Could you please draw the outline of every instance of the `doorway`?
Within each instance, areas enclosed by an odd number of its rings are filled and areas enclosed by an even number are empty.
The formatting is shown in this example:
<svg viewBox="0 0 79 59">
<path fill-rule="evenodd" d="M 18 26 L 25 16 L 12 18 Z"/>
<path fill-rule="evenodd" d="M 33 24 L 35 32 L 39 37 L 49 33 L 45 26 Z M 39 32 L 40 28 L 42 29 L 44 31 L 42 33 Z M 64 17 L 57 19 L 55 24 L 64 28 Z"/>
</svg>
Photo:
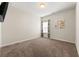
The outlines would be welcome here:
<svg viewBox="0 0 79 59">
<path fill-rule="evenodd" d="M 50 20 L 45 20 L 47 21 L 41 21 L 41 37 L 48 38 L 50 38 Z"/>
</svg>

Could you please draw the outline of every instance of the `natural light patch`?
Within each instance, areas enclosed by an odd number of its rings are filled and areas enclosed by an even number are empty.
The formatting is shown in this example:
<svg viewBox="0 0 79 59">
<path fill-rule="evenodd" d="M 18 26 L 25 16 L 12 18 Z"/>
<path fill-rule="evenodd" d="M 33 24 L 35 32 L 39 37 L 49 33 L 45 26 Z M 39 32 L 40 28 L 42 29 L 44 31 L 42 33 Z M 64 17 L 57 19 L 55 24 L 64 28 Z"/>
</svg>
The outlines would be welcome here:
<svg viewBox="0 0 79 59">
<path fill-rule="evenodd" d="M 43 33 L 48 33 L 48 22 L 43 22 Z"/>
</svg>

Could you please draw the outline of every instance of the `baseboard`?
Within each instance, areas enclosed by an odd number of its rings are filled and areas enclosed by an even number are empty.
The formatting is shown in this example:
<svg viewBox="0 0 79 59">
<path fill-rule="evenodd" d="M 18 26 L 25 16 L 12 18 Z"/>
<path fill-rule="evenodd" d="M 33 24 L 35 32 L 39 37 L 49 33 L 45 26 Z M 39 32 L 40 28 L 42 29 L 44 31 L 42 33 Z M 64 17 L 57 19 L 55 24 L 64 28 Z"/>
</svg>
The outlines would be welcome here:
<svg viewBox="0 0 79 59">
<path fill-rule="evenodd" d="M 8 43 L 9 44 L 0 45 L 0 48 L 11 45 L 18 43 L 20 43 L 26 41 L 35 39 L 41 37 L 39 36 L 33 36 L 33 37 L 26 39 L 14 42 Z M 75 44 L 75 42 L 71 42 L 63 40 L 58 40 L 60 39 L 52 38 L 55 40 L 61 41 L 69 43 L 71 43 Z M 51 38 L 50 37 L 50 39 L 51 39 Z"/>
<path fill-rule="evenodd" d="M 35 37 L 37 36 L 26 39 L 14 42 L 8 43 L 9 44 L 0 45 L 0 48 L 4 47 L 15 44 L 20 43 L 26 41 L 35 39 L 41 37 L 39 36 Z"/>
<path fill-rule="evenodd" d="M 61 39 L 53 38 L 55 40 L 65 42 L 73 44 L 75 44 L 75 42 L 73 42 Z M 52 39 L 51 37 L 50 39 Z"/>
</svg>

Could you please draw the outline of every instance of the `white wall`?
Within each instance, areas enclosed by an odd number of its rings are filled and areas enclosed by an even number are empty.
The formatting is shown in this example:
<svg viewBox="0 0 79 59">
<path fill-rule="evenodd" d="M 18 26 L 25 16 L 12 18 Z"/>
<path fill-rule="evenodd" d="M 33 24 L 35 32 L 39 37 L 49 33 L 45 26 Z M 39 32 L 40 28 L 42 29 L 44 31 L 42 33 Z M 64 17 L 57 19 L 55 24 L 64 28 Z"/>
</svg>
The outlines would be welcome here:
<svg viewBox="0 0 79 59">
<path fill-rule="evenodd" d="M 45 16 L 41 19 L 46 20 L 50 19 L 50 37 L 51 39 L 55 39 L 63 41 L 65 41 L 69 42 L 74 43 L 76 38 L 75 37 L 75 8 L 72 8 L 65 10 L 54 13 L 47 16 Z M 58 19 L 64 19 L 65 21 L 65 25 L 64 29 L 55 28 L 55 24 L 56 20 L 60 20 Z"/>
<path fill-rule="evenodd" d="M 78 53 L 79 55 L 79 3 L 77 3 L 76 10 L 76 45 Z"/>
<path fill-rule="evenodd" d="M 13 7 L 9 5 L 8 9 L 4 22 L 2 24 L 2 46 L 8 45 L 16 42 L 27 40 L 36 38 L 40 36 L 40 17 L 36 16 L 38 15 L 32 14 L 33 13 L 26 11 L 28 12 L 25 12 L 17 8 Z"/>
</svg>

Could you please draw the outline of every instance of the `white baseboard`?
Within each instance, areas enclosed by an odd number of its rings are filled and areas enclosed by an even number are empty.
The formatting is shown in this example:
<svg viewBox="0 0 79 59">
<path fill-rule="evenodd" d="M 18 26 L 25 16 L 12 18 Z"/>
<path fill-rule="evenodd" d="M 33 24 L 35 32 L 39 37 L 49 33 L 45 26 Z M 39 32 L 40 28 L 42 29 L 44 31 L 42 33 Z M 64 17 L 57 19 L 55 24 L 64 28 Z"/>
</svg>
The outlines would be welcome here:
<svg viewBox="0 0 79 59">
<path fill-rule="evenodd" d="M 75 44 L 75 42 L 69 41 L 64 39 L 52 38 L 50 39 L 53 39 L 61 41 L 67 42 Z"/>
<path fill-rule="evenodd" d="M 1 45 L 0 43 L 0 48 L 3 47 L 10 45 L 17 44 L 15 43 L 20 43 L 26 41 L 35 39 L 40 37 L 40 35 L 36 36 L 35 36 L 22 40 L 13 42 Z M 53 39 L 61 41 L 63 41 L 71 43 L 75 43 L 76 42 L 72 42 L 60 39 L 60 40 L 56 38 L 53 38 Z M 50 39 L 52 39 L 51 37 Z"/>
<path fill-rule="evenodd" d="M 41 37 L 39 36 L 33 36 L 33 37 L 26 39 L 18 41 L 13 42 L 6 44 L 0 45 L 0 48 L 11 45 L 18 43 L 20 43 L 26 41 L 35 39 Z"/>
</svg>

